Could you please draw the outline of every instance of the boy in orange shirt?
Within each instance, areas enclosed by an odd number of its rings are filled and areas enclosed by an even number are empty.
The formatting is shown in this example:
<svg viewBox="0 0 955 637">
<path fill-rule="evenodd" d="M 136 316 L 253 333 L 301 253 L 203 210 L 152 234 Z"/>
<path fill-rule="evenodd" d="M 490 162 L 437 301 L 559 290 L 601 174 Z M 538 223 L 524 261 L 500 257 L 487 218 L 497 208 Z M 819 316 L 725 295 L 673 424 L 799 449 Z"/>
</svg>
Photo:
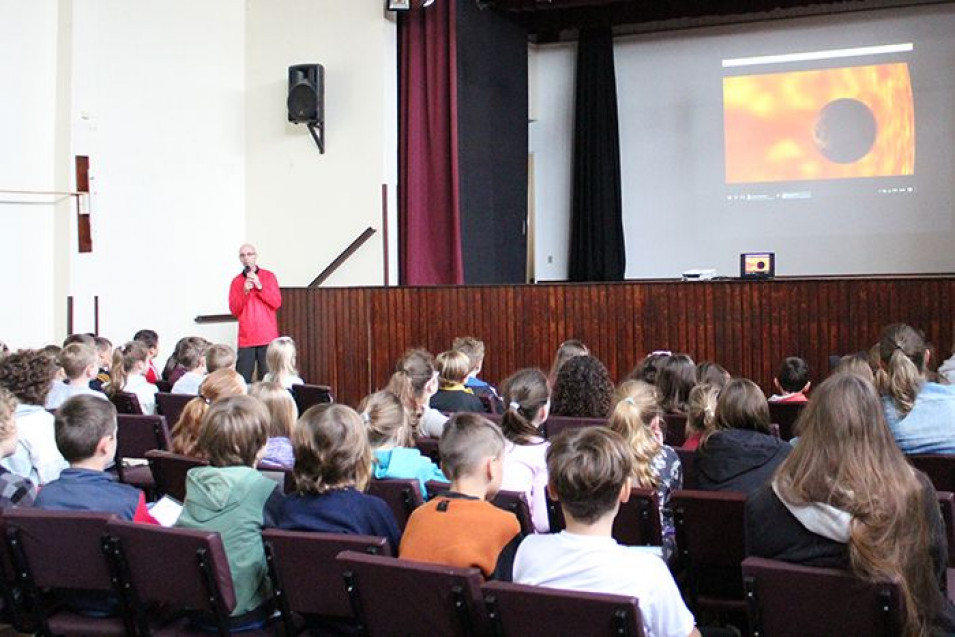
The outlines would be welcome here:
<svg viewBox="0 0 955 637">
<path fill-rule="evenodd" d="M 484 417 L 471 413 L 457 414 L 447 423 L 439 443 L 442 470 L 451 481 L 450 491 L 437 495 L 425 505 L 416 509 L 409 519 L 400 544 L 398 557 L 461 567 L 478 567 L 487 578 L 510 580 L 513 557 L 521 538 L 519 524 L 515 515 L 499 508 L 488 502 L 499 490 L 503 472 L 504 438 L 499 428 Z"/>
</svg>

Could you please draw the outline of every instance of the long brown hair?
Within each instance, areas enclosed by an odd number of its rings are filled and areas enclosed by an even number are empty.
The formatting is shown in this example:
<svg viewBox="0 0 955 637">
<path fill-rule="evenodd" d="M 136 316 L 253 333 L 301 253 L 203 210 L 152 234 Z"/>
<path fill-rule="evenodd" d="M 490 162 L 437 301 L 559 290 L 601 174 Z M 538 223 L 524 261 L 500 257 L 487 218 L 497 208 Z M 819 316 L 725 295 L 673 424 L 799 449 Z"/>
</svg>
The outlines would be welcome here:
<svg viewBox="0 0 955 637">
<path fill-rule="evenodd" d="M 172 449 L 174 453 L 196 457 L 204 457 L 204 452 L 198 443 L 202 421 L 210 405 L 223 398 L 247 393 L 244 379 L 233 369 L 221 369 L 207 376 L 200 385 L 199 394 L 196 398 L 191 399 L 185 406 L 171 433 L 172 437 Z"/>
<path fill-rule="evenodd" d="M 906 635 L 925 635 L 941 601 L 931 558 L 932 531 L 926 518 L 923 486 L 897 445 L 886 423 L 878 396 L 872 384 L 853 374 L 836 374 L 827 379 L 816 390 L 800 418 L 800 442 L 778 469 L 775 478 L 776 487 L 783 499 L 794 504 L 825 503 L 851 514 L 849 549 L 850 569 L 859 576 L 870 581 L 892 580 L 899 583 L 905 608 Z"/>
<path fill-rule="evenodd" d="M 545 375 L 540 369 L 528 368 L 514 373 L 502 384 L 502 394 L 506 408 L 501 420 L 501 428 L 504 435 L 511 442 L 521 445 L 536 444 L 540 435 L 538 428 L 539 424 L 534 422 L 542 407 L 546 405 L 550 399 L 550 389 Z"/>
<path fill-rule="evenodd" d="M 891 397 L 900 417 L 907 415 L 914 405 L 915 400 L 925 381 L 924 374 L 926 367 L 925 355 L 927 348 L 925 341 L 921 334 L 912 327 L 902 323 L 897 323 L 885 327 L 880 338 L 879 347 L 880 358 L 885 367 L 887 374 L 885 381 L 884 393 Z"/>
<path fill-rule="evenodd" d="M 365 489 L 371 477 L 372 453 L 359 415 L 352 408 L 338 404 L 321 404 L 309 408 L 300 419 L 293 434 L 295 461 L 293 472 L 297 492 L 304 494 L 321 494 L 332 490 L 352 487 L 360 491 Z"/>
<path fill-rule="evenodd" d="M 111 396 L 125 390 L 129 375 L 137 363 L 147 364 L 149 355 L 148 348 L 144 343 L 138 340 L 133 340 L 114 350 L 110 371 L 110 381 L 107 387 L 107 392 Z"/>
<path fill-rule="evenodd" d="M 395 371 L 390 380 L 386 389 L 398 397 L 405 409 L 413 432 L 417 433 L 417 426 L 425 407 L 426 389 L 428 385 L 435 377 L 434 359 L 430 353 L 423 349 L 412 349 L 405 352 L 397 363 Z"/>
</svg>

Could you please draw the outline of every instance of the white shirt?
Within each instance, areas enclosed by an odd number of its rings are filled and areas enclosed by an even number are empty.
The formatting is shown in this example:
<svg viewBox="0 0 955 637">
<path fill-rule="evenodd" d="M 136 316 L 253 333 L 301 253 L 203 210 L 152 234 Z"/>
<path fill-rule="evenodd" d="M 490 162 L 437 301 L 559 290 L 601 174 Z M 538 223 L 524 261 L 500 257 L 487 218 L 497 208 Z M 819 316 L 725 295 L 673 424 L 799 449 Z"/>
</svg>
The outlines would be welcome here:
<svg viewBox="0 0 955 637">
<path fill-rule="evenodd" d="M 68 384 L 69 393 L 69 397 L 81 395 L 90 395 L 95 396 L 104 400 L 109 400 L 105 393 L 93 389 L 88 386 L 82 387 L 74 387 Z"/>
<path fill-rule="evenodd" d="M 430 407 L 425 407 L 418 424 L 418 430 L 420 435 L 431 437 L 438 438 L 442 435 L 445 426 L 449 418 L 441 412 Z"/>
<path fill-rule="evenodd" d="M 200 386 L 206 376 L 193 371 L 187 371 L 176 382 L 171 389 L 171 393 L 175 394 L 194 395 L 198 395 Z"/>
<path fill-rule="evenodd" d="M 143 374 L 133 374 L 128 377 L 123 391 L 135 394 L 139 401 L 143 414 L 150 415 L 155 414 L 156 408 L 156 402 L 155 395 L 158 391 L 156 386 L 148 382 Z"/>
<path fill-rule="evenodd" d="M 632 596 L 638 599 L 644 627 L 648 637 L 688 637 L 695 625 L 694 617 L 687 608 L 667 567 L 661 559 L 633 547 L 620 546 L 612 537 L 576 535 L 564 531 L 558 534 L 528 536 L 521 542 L 515 557 L 513 576 L 514 582 L 568 590 Z"/>
<path fill-rule="evenodd" d="M 71 396 L 68 385 L 60 380 L 52 380 L 51 387 L 46 399 L 44 407 L 47 409 L 56 409 Z"/>
<path fill-rule="evenodd" d="M 2 465 L 13 473 L 30 480 L 37 485 L 43 485 L 58 478 L 62 470 L 68 468 L 68 463 L 59 452 L 55 441 L 54 416 L 41 407 L 33 405 L 19 405 L 16 410 L 16 415 L 18 434 L 18 443 L 14 454 L 2 460 Z"/>
<path fill-rule="evenodd" d="M 546 491 L 548 480 L 546 453 L 551 443 L 541 440 L 535 444 L 519 445 L 507 441 L 505 446 L 502 485 L 501 490 L 522 492 L 526 494 L 531 511 L 531 515 L 535 530 L 539 533 L 547 533 L 550 529 L 548 516 Z"/>
</svg>

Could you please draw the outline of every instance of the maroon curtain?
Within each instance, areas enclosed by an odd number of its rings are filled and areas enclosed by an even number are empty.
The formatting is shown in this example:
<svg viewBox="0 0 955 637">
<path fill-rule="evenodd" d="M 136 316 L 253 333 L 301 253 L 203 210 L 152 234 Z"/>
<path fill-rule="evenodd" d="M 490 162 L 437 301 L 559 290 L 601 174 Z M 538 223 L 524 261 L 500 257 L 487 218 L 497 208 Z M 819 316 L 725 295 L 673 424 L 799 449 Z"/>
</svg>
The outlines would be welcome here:
<svg viewBox="0 0 955 637">
<path fill-rule="evenodd" d="M 399 223 L 402 285 L 463 284 L 459 207 L 457 117 L 457 72 L 455 22 L 455 0 L 443 0 L 423 9 L 414 9 L 401 15 L 399 23 L 399 121 Z"/>
</svg>

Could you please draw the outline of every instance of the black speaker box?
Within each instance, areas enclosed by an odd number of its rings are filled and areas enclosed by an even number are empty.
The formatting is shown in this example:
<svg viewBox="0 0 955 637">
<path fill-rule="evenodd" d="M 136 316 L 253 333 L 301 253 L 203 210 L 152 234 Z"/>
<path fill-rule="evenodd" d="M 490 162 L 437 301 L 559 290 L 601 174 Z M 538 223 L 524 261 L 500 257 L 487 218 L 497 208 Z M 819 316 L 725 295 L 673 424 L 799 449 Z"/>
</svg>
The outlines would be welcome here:
<svg viewBox="0 0 955 637">
<path fill-rule="evenodd" d="M 287 105 L 289 122 L 298 123 L 313 123 L 324 122 L 324 67 L 319 64 L 300 64 L 288 67 L 288 92 Z"/>
</svg>

